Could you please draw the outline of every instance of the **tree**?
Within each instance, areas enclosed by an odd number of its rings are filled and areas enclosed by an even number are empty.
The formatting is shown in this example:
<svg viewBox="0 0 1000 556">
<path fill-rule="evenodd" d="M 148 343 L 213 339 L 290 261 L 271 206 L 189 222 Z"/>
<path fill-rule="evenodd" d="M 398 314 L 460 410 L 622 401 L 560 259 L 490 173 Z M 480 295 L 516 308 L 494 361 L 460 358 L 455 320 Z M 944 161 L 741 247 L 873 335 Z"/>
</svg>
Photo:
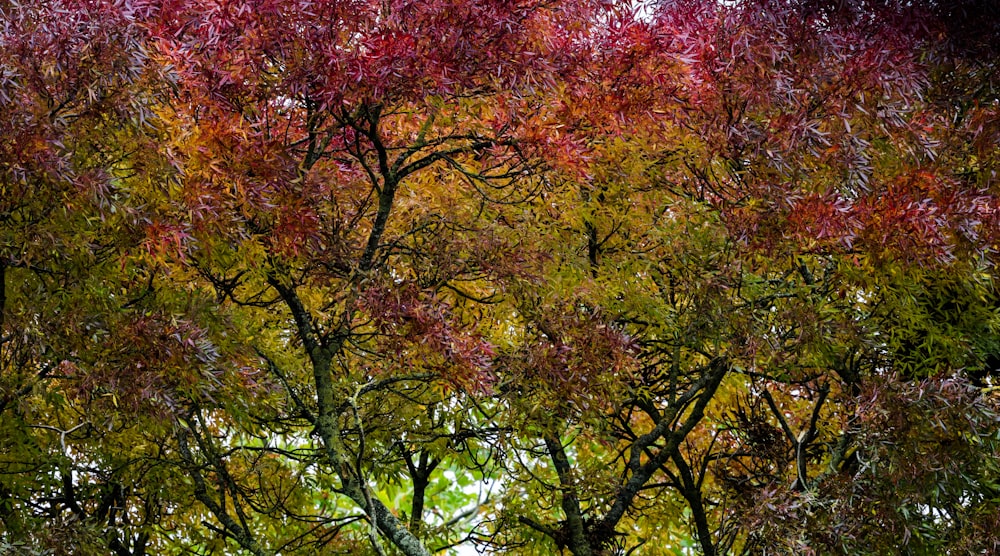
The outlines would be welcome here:
<svg viewBox="0 0 1000 556">
<path fill-rule="evenodd" d="M 106 554 L 317 553 L 431 554 L 465 543 L 518 554 L 735 553 L 936 553 L 995 549 L 998 408 L 991 365 L 1000 349 L 995 270 L 998 223 L 995 62 L 972 56 L 968 27 L 940 5 L 884 2 L 670 2 L 640 8 L 624 2 L 358 2 L 153 0 L 2 4 L 4 49 L 18 55 L 1 65 L 3 213 L 2 425 L 0 543 L 8 550 Z"/>
<path fill-rule="evenodd" d="M 572 120 L 592 142 L 583 211 L 566 218 L 580 239 L 556 266 L 566 282 L 567 266 L 576 266 L 577 307 L 595 308 L 636 339 L 641 371 L 596 418 L 575 407 L 560 404 L 566 418 L 555 424 L 555 437 L 534 442 L 535 457 L 550 457 L 550 472 L 529 469 L 532 480 L 548 477 L 548 498 L 563 510 L 548 522 L 518 518 L 575 554 L 629 550 L 648 538 L 669 546 L 677 528 L 656 537 L 621 537 L 620 506 L 650 502 L 638 515 L 652 519 L 631 529 L 647 532 L 688 508 L 692 533 L 705 554 L 760 551 L 819 552 L 989 550 L 995 494 L 985 462 L 995 461 L 995 402 L 947 376 L 959 369 L 975 370 L 995 353 L 996 323 L 991 254 L 982 250 L 994 238 L 995 182 L 964 177 L 951 153 L 964 152 L 966 142 L 935 139 L 956 129 L 937 118 L 955 110 L 920 101 L 934 67 L 922 64 L 918 12 L 894 8 L 875 14 L 805 14 L 785 5 L 756 2 L 724 7 L 710 3 L 693 7 L 673 3 L 652 23 L 636 22 L 613 29 L 621 59 L 599 59 L 597 73 L 610 66 L 620 72 L 603 79 L 584 76 Z M 884 417 L 912 423 L 912 411 L 940 417 L 931 430 L 900 426 L 885 434 Z M 590 106 L 614 107 L 613 114 L 633 118 L 613 143 L 606 131 L 622 129 Z M 940 473 L 916 479 L 905 462 L 949 459 L 949 466 L 915 467 Z M 944 415 L 953 404 L 967 422 L 956 431 Z M 660 79 L 658 90 L 640 86 L 651 74 Z M 881 451 L 894 440 L 910 447 Z M 723 361 L 719 384 L 710 380 Z M 891 395 L 895 405 L 871 399 Z M 654 504 L 668 509 L 655 518 Z"/>
<path fill-rule="evenodd" d="M 152 382 L 170 380 L 162 367 L 154 375 L 141 373 L 138 363 L 149 356 L 132 343 L 142 315 L 133 308 L 148 284 L 142 268 L 126 263 L 125 254 L 136 246 L 137 217 L 129 204 L 124 178 L 142 181 L 155 172 L 149 135 L 150 101 L 158 85 L 157 68 L 146 63 L 145 34 L 137 24 L 135 12 L 106 4 L 68 2 L 37 5 L 0 4 L 3 17 L 0 99 L 4 116 L 0 122 L 0 188 L 2 192 L 0 256 L 0 359 L 2 366 L 0 405 L 4 432 L 0 456 L 4 550 L 35 549 L 46 552 L 86 554 L 96 545 L 102 553 L 143 554 L 152 538 L 150 527 L 162 510 L 156 485 L 163 476 L 149 460 L 152 449 L 137 431 L 147 417 L 126 411 L 133 403 L 116 384 L 142 379 Z M 94 411 L 98 406 L 115 407 L 115 411 Z"/>
<path fill-rule="evenodd" d="M 304 494 L 283 491 L 277 504 L 274 471 L 256 472 L 267 461 L 284 475 L 312 482 L 353 502 L 371 526 L 357 531 L 379 552 L 384 540 L 410 555 L 458 541 L 460 528 L 433 529 L 452 517 L 441 513 L 440 523 L 425 523 L 423 509 L 435 468 L 472 477 L 482 473 L 478 445 L 494 430 L 470 397 L 487 390 L 492 379 L 491 347 L 468 300 L 488 296 L 492 274 L 506 271 L 497 260 L 503 247 L 471 243 L 481 229 L 476 215 L 485 201 L 512 202 L 525 195 L 533 162 L 511 139 L 515 122 L 501 112 L 517 100 L 503 101 L 501 89 L 517 94 L 547 73 L 547 59 L 527 53 L 543 32 L 557 28 L 553 18 L 576 7 L 554 8 L 534 3 L 359 4 L 219 3 L 207 10 L 202 3 L 164 3 L 148 22 L 159 57 L 173 68 L 177 94 L 157 112 L 169 131 L 167 157 L 176 168 L 174 189 L 142 191 L 144 214 L 150 221 L 149 265 L 161 265 L 189 285 L 189 295 L 214 300 L 232 324 L 221 330 L 258 357 L 264 372 L 255 387 L 275 394 L 227 394 L 225 399 L 257 398 L 250 407 L 222 406 L 213 392 L 175 407 L 177 465 L 190 475 L 195 496 L 211 516 L 211 528 L 252 554 L 325 543 L 347 518 Z M 406 519 L 382 500 L 404 477 L 413 485 Z M 302 516 L 303 528 L 288 534 L 273 524 L 290 514 Z"/>
</svg>

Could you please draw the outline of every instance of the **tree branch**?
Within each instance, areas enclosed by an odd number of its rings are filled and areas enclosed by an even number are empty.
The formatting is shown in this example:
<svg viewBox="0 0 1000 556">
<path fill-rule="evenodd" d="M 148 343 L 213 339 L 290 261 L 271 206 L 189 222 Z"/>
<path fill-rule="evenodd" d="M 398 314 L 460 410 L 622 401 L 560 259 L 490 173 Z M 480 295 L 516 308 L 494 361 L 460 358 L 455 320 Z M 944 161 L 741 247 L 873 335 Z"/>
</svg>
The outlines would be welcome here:
<svg viewBox="0 0 1000 556">
<path fill-rule="evenodd" d="M 564 448 L 560 439 L 548 433 L 543 439 L 557 473 L 560 484 L 560 490 L 561 506 L 565 515 L 569 536 L 569 547 L 574 556 L 590 556 L 592 551 L 587 538 L 580 506 L 572 474 L 572 469 Z"/>
<path fill-rule="evenodd" d="M 639 437 L 632 446 L 628 466 L 631 476 L 620 489 L 611 507 L 602 520 L 605 530 L 612 531 L 629 508 L 638 492 L 660 467 L 669 460 L 672 451 L 676 449 L 687 435 L 700 421 L 704 414 L 705 408 L 714 395 L 731 366 L 724 358 L 716 358 L 709 363 L 706 373 L 682 395 L 650 432 Z M 696 397 L 697 402 L 680 427 L 671 432 L 669 428 L 681 410 Z M 655 456 L 648 458 L 644 465 L 640 461 L 644 450 L 661 438 L 666 438 L 667 443 Z"/>
</svg>

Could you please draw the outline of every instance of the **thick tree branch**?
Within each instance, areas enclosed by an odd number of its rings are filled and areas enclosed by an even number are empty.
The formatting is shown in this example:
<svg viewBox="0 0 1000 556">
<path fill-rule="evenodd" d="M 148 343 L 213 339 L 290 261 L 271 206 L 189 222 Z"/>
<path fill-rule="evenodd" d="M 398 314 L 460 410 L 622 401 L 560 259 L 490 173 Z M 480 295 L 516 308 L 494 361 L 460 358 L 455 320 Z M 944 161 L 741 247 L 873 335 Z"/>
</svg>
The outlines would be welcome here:
<svg viewBox="0 0 1000 556">
<path fill-rule="evenodd" d="M 717 552 L 709 525 L 700 487 L 700 481 L 695 478 L 690 466 L 676 445 L 671 451 L 671 458 L 676 466 L 681 480 L 681 493 L 687 501 L 695 523 L 698 540 L 701 546 L 704 556 L 715 556 Z"/>
<path fill-rule="evenodd" d="M 268 556 L 269 552 L 262 548 L 250 531 L 235 520 L 216 499 L 211 496 L 208 486 L 201 472 L 200 467 L 196 464 L 188 443 L 188 436 L 190 432 L 184 429 L 179 429 L 176 436 L 178 443 L 179 452 L 187 467 L 187 471 L 193 482 L 195 498 L 205 506 L 219 521 L 223 528 L 221 532 L 238 543 L 243 548 L 255 556 Z"/>
<path fill-rule="evenodd" d="M 568 538 L 570 551 L 576 556 L 590 556 L 592 552 L 586 533 L 576 487 L 572 474 L 572 468 L 560 439 L 548 433 L 544 438 L 544 442 L 557 473 L 560 484 L 560 490 L 561 506 L 564 512 L 569 536 Z"/>
<path fill-rule="evenodd" d="M 426 489 L 429 484 L 430 476 L 437 467 L 441 460 L 437 458 L 431 458 L 426 450 L 420 450 L 417 460 L 414 462 L 413 455 L 408 451 L 404 450 L 403 454 L 405 463 L 413 484 L 413 489 L 409 527 L 415 534 L 419 532 L 423 522 L 423 515 L 426 493 Z"/>
<path fill-rule="evenodd" d="M 337 418 L 337 411 L 342 405 L 337 403 L 331 371 L 333 356 L 343 348 L 344 334 L 337 335 L 334 345 L 323 346 L 316 334 L 311 317 L 292 287 L 284 285 L 272 272 L 268 277 L 268 281 L 280 295 L 292 314 L 299 334 L 313 367 L 313 377 L 316 390 L 317 410 L 314 427 L 321 440 L 327 462 L 333 466 L 341 480 L 343 492 L 363 509 L 379 530 L 407 556 L 429 556 L 429 552 L 421 543 L 392 513 L 378 498 L 368 495 L 354 464 L 347 455 L 348 451 L 343 444 L 342 433 Z M 364 392 L 364 387 L 357 394 Z"/>
<path fill-rule="evenodd" d="M 687 435 L 700 421 L 704 415 L 704 411 L 730 368 L 729 363 L 723 358 L 715 358 L 707 367 L 705 374 L 682 395 L 678 399 L 665 413 L 659 423 L 648 433 L 639 437 L 633 444 L 628 464 L 631 475 L 619 491 L 610 509 L 602 520 L 605 530 L 612 531 L 631 506 L 637 494 L 663 464 L 670 459 L 672 451 L 676 449 Z M 695 405 L 679 427 L 671 431 L 670 428 L 674 420 L 685 406 L 696 397 Z M 667 444 L 643 464 L 641 459 L 645 450 L 661 438 L 666 439 Z"/>
</svg>

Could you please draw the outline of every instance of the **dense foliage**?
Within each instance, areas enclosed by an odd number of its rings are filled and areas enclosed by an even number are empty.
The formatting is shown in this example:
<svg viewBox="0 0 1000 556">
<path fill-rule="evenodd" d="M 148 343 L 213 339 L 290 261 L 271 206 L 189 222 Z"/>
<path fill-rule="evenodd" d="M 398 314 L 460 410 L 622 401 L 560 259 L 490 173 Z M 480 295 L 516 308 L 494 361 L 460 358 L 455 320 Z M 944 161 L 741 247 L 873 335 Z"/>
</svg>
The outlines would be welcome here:
<svg viewBox="0 0 1000 556">
<path fill-rule="evenodd" d="M 14 554 L 400 554 L 414 556 L 462 550 L 518 554 L 982 554 L 1000 551 L 1000 260 L 1000 91 L 996 53 L 1000 27 L 987 2 L 714 0 L 382 0 L 0 0 L 0 552 Z"/>
</svg>

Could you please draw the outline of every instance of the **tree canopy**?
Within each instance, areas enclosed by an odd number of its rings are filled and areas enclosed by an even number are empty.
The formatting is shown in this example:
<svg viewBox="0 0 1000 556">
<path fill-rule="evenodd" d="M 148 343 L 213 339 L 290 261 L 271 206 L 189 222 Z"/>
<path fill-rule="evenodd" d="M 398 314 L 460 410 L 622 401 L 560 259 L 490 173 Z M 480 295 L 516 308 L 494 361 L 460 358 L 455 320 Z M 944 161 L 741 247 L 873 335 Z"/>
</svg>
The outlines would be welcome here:
<svg viewBox="0 0 1000 556">
<path fill-rule="evenodd" d="M 982 554 L 1000 551 L 1000 89 L 997 60 L 1000 26 L 987 1 L 612 0 L 0 0 L 0 552 L 21 555 L 401 554 L 623 555 L 632 554 Z"/>
</svg>

